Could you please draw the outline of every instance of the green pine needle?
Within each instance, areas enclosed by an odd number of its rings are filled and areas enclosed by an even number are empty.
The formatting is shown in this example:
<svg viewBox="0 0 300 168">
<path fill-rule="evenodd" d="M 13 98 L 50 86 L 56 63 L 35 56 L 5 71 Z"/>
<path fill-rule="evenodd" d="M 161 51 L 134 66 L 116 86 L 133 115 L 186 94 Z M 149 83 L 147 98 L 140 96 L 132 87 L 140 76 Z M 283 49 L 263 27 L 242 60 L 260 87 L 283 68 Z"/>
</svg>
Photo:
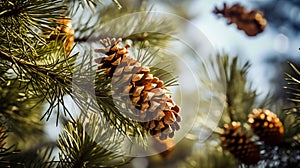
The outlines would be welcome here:
<svg viewBox="0 0 300 168">
<path fill-rule="evenodd" d="M 289 64 L 294 72 L 295 72 L 295 75 L 293 76 L 289 74 L 286 74 L 287 77 L 285 79 L 287 82 L 287 86 L 283 87 L 286 89 L 289 96 L 291 96 L 287 99 L 293 103 L 294 103 L 294 106 L 286 110 L 289 112 L 288 115 L 291 115 L 295 117 L 295 121 L 293 125 L 298 128 L 299 128 L 300 120 L 300 72 L 298 68 L 290 62 L 289 63 Z M 293 111 L 292 113 L 289 111 Z"/>
<path fill-rule="evenodd" d="M 90 116 L 83 116 L 75 122 L 68 122 L 63 131 L 60 135 L 58 141 L 58 146 L 60 150 L 60 167 L 76 168 L 79 167 L 113 167 L 122 165 L 128 162 L 124 157 L 120 155 L 120 144 L 122 143 L 122 139 L 120 135 L 113 129 L 109 126 L 103 124 L 106 124 L 96 115 L 90 113 Z"/>
</svg>

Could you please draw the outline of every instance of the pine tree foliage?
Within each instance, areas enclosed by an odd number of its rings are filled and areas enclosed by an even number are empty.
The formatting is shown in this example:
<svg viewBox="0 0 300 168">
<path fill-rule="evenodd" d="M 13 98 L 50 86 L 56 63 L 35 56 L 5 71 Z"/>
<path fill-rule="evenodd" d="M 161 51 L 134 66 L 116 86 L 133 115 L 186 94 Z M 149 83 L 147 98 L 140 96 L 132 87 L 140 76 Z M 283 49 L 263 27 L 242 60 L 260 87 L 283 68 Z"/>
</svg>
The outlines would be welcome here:
<svg viewBox="0 0 300 168">
<path fill-rule="evenodd" d="M 221 147 L 220 135 L 223 131 L 222 129 L 224 124 L 234 121 L 240 121 L 244 123 L 246 122 L 248 113 L 251 112 L 253 107 L 255 107 L 255 102 L 257 94 L 255 89 L 251 87 L 251 83 L 247 77 L 247 73 L 250 66 L 249 62 L 244 63 L 236 57 L 232 57 L 227 54 L 217 54 L 216 57 L 212 57 L 207 64 L 202 65 L 203 69 L 208 68 L 213 74 L 206 73 L 201 77 L 201 81 L 204 85 L 204 89 L 213 91 L 210 95 L 210 101 L 218 102 L 218 108 L 212 107 L 217 109 L 223 109 L 223 113 L 220 119 L 218 115 L 209 114 L 213 118 L 219 118 L 216 121 L 212 120 L 212 122 L 217 122 L 218 128 L 210 128 L 203 124 L 199 126 L 209 129 L 214 129 L 214 134 L 207 139 L 207 143 L 200 144 L 206 149 L 204 153 L 200 151 L 195 151 L 194 154 L 187 158 L 187 163 L 184 164 L 194 168 L 204 165 L 208 167 L 222 167 L 226 165 L 230 167 L 241 164 L 236 161 L 225 159 L 228 158 L 232 158 L 229 152 Z M 199 118 L 208 117 L 200 113 Z M 218 113 L 216 110 L 210 113 Z M 210 74 L 210 77 L 206 76 Z M 205 104 L 210 104 L 206 102 Z M 207 159 L 203 158 L 207 157 Z"/>
<path fill-rule="evenodd" d="M 114 167 L 118 165 L 122 165 L 128 162 L 125 157 L 121 155 L 120 146 L 124 139 L 122 139 L 120 135 L 112 127 L 104 125 L 105 124 L 100 117 L 95 114 L 91 114 L 90 116 L 86 117 L 83 116 L 75 122 L 69 121 L 65 127 L 58 140 L 58 146 L 61 152 L 60 155 L 60 160 L 59 167 L 77 168 L 78 167 Z"/>
<path fill-rule="evenodd" d="M 223 127 L 224 124 L 233 121 L 247 122 L 247 116 L 257 104 L 256 103 L 257 92 L 252 86 L 248 78 L 247 73 L 250 66 L 249 62 L 242 63 L 237 56 L 233 57 L 226 54 L 217 54 L 216 56 L 211 58 L 207 63 L 202 65 L 200 70 L 203 74 L 200 80 L 203 85 L 203 89 L 205 89 L 212 93 L 203 96 L 204 103 L 202 106 L 206 108 L 211 108 L 204 104 L 211 104 L 207 101 L 213 101 L 217 107 L 216 110 L 223 109 L 222 117 L 218 116 L 218 111 L 214 111 L 210 113 L 211 117 L 217 119 L 221 119 L 213 122 L 218 122 L 219 127 Z M 206 113 L 204 111 L 203 113 L 199 113 L 200 117 L 206 117 Z M 216 107 L 210 107 L 213 109 Z"/>
<path fill-rule="evenodd" d="M 8 0 L 0 2 L 0 167 L 127 167 L 132 158 L 124 157 L 124 141 L 129 139 L 132 143 L 136 141 L 128 136 L 143 138 L 145 134 L 139 124 L 120 113 L 120 109 L 124 108 L 117 103 L 111 92 L 111 79 L 106 77 L 104 70 L 96 70 L 94 58 L 100 56 L 90 49 L 100 39 L 110 37 L 121 38 L 132 46 L 131 54 L 144 66 L 150 66 L 151 72 L 165 82 L 165 87 L 177 85 L 176 77 L 172 76 L 172 60 L 162 61 L 166 53 L 157 49 L 167 47 L 177 29 L 181 25 L 165 18 L 154 12 L 145 0 L 132 0 L 128 1 L 114 0 L 108 2 L 100 0 L 42 0 Z M 255 104 L 257 93 L 252 87 L 247 77 L 247 72 L 250 66 L 248 62 L 240 66 L 238 58 L 219 54 L 210 61 L 212 69 L 206 70 L 215 73 L 212 81 L 205 74 L 201 80 L 205 86 L 201 89 L 214 91 L 211 95 L 214 101 L 218 101 L 218 105 L 224 107 L 224 113 L 219 123 L 214 113 L 209 115 L 211 121 L 220 126 L 235 120 L 240 122 L 247 127 L 247 116 L 254 106 L 265 106 Z M 260 151 L 262 159 L 257 166 L 269 166 L 296 167 L 299 161 L 299 132 L 300 72 L 295 66 L 291 64 L 292 69 L 296 72 L 296 76 L 287 74 L 288 88 L 290 94 L 293 107 L 287 109 L 287 115 L 281 115 L 282 109 L 278 104 L 273 104 L 276 108 L 285 129 L 285 136 L 283 142 L 275 146 L 262 145 Z M 221 147 L 219 137 L 221 128 L 216 128 L 215 133 L 210 136 L 206 144 L 189 144 L 190 148 L 204 149 L 201 151 L 192 151 L 190 157 L 179 157 L 182 151 L 177 152 L 178 156 L 176 163 L 185 160 L 182 167 L 221 167 L 246 166 L 238 161 Z M 48 142 L 44 134 L 44 123 L 52 117 L 56 118 L 56 126 L 62 119 L 69 118 L 56 142 Z M 66 27 L 61 21 L 62 19 L 71 20 L 75 29 L 74 37 L 76 44 L 69 53 L 62 43 L 61 37 L 66 35 L 56 30 Z M 64 96 L 70 96 L 79 108 L 81 113 L 80 117 L 73 117 L 74 113 L 68 106 Z M 59 150 L 59 156 L 54 158 L 54 150 L 57 146 Z M 201 110 L 207 108 L 207 100 L 200 105 L 206 104 Z M 202 124 L 201 128 L 211 129 Z M 205 117 L 202 113 L 198 118 Z M 92 91 L 96 90 L 96 96 Z"/>
<path fill-rule="evenodd" d="M 41 145 L 26 151 L 20 151 L 12 156 L 11 157 L 9 161 L 9 166 L 12 167 L 24 167 L 41 168 L 45 168 L 56 167 L 57 163 L 54 161 L 54 157 L 52 156 L 53 148 L 54 150 L 53 144 L 46 143 L 46 144 Z"/>
<path fill-rule="evenodd" d="M 298 68 L 297 70 L 297 67 L 291 63 L 289 63 L 289 64 L 295 73 L 297 75 L 293 76 L 287 73 L 286 82 L 287 80 L 288 84 L 285 88 L 287 89 L 287 92 L 290 96 L 289 100 L 295 104 L 295 106 L 291 109 L 289 109 L 289 114 L 293 116 L 295 116 L 295 121 L 293 125 L 299 130 L 300 118 L 300 105 L 299 107 L 300 101 L 300 72 Z"/>
<path fill-rule="evenodd" d="M 100 39 L 103 39 L 108 37 L 121 38 L 125 41 L 130 40 L 135 47 L 155 47 L 159 46 L 159 48 L 166 47 L 169 41 L 173 39 L 170 37 L 176 33 L 176 29 L 179 25 L 173 21 L 169 19 L 162 17 L 156 17 L 160 15 L 151 9 L 153 8 L 148 8 L 144 2 L 139 0 L 131 0 L 127 2 L 120 2 L 122 9 L 117 11 L 115 4 L 108 5 L 103 7 L 97 7 L 94 12 L 93 15 L 89 15 L 83 12 L 79 17 L 78 15 L 78 20 L 74 20 L 79 24 L 74 25 L 75 33 L 77 31 L 75 41 L 82 42 L 88 42 L 86 43 L 96 42 Z"/>
<path fill-rule="evenodd" d="M 0 97 L 1 118 L 1 122 L 4 122 L 6 126 L 10 131 L 8 139 L 9 144 L 12 145 L 15 143 L 19 142 L 19 146 L 21 145 L 19 141 L 26 139 L 26 143 L 23 145 L 28 145 L 32 142 L 37 140 L 41 138 L 44 132 L 42 128 L 43 124 L 40 120 L 40 110 L 42 109 L 40 106 L 33 109 L 31 108 L 35 105 L 35 101 L 29 98 L 27 98 L 22 90 L 19 90 L 17 84 L 13 84 L 9 86 L 5 86 L 0 87 L 1 94 Z"/>
<path fill-rule="evenodd" d="M 81 68 L 86 65 L 74 66 L 73 62 L 77 55 L 70 55 L 65 52 L 58 38 L 47 40 L 47 32 L 55 30 L 57 26 L 64 26 L 58 21 L 65 18 L 64 14 L 67 10 L 65 2 L 61 1 L 37 1 L 9 1 L 0 3 L 1 9 L 0 16 L 1 28 L 0 26 L 1 36 L 0 65 L 1 75 L 1 120 L 4 120 L 11 131 L 21 139 L 30 142 L 28 136 L 42 137 L 42 123 L 40 120 L 41 116 L 47 120 L 50 118 L 54 110 L 59 109 L 63 111 L 57 111 L 57 124 L 60 114 L 72 116 L 64 101 L 64 96 L 68 94 L 74 97 L 81 108 L 85 108 L 83 99 L 78 98 L 76 94 L 71 92 L 73 87 L 72 80 L 73 72 L 77 69 Z M 46 164 L 47 162 L 52 163 L 50 156 L 53 151 L 49 149 L 41 158 L 40 162 L 36 160 L 31 163 L 26 162 L 26 164 L 35 167 L 53 166 Z M 45 113 L 41 114 L 41 108 L 36 108 L 43 103 L 48 102 L 48 108 Z M 22 155 L 13 156 L 17 165 L 23 166 L 25 163 L 21 161 Z M 111 157 L 110 153 L 103 156 L 104 160 Z M 20 141 L 10 136 L 15 141 L 10 141 L 11 144 Z M 9 159 L 3 162 L 9 163 Z M 39 138 L 34 138 L 35 141 Z M 38 152 L 37 155 L 42 154 Z M 78 134 L 81 135 L 79 130 Z M 113 1 L 117 4 L 117 1 Z"/>
<path fill-rule="evenodd" d="M 247 76 L 247 71 L 250 67 L 250 64 L 246 62 L 245 64 L 240 65 L 238 57 L 230 57 L 226 55 L 219 55 L 212 61 L 214 66 L 214 74 L 215 78 L 211 78 L 211 80 L 214 84 L 214 89 L 211 85 L 211 83 L 207 83 L 208 80 L 204 75 L 202 83 L 210 90 L 214 90 L 219 93 L 211 95 L 214 101 L 223 101 L 222 95 L 223 87 L 222 81 L 226 81 L 225 101 L 224 112 L 218 123 L 221 128 L 224 123 L 229 123 L 232 121 L 241 121 L 244 127 L 243 129 L 248 131 L 250 136 L 254 133 L 250 131 L 250 127 L 246 122 L 248 118 L 247 115 L 251 112 L 253 108 L 259 107 L 266 108 L 272 108 L 279 115 L 284 127 L 285 133 L 283 141 L 279 144 L 275 145 L 269 145 L 252 137 L 260 147 L 261 160 L 254 166 L 273 167 L 287 167 L 297 165 L 297 157 L 299 157 L 299 140 L 298 125 L 296 120 L 297 106 L 286 109 L 287 106 L 277 101 L 272 101 L 269 95 L 259 103 L 257 100 L 257 91 L 251 85 Z M 190 167 L 198 167 L 204 165 L 208 165 L 205 167 L 225 167 L 222 165 L 227 165 L 231 168 L 233 165 L 240 166 L 246 166 L 242 163 L 238 162 L 229 162 L 227 158 L 231 158 L 234 156 L 228 155 L 230 153 L 220 147 L 219 136 L 223 130 L 219 128 L 214 128 L 214 134 L 209 137 L 207 141 L 212 143 L 211 144 L 207 143 L 201 144 L 203 148 L 207 148 L 204 153 L 196 151 L 184 162 L 184 165 Z M 297 93 L 298 85 L 297 80 L 294 76 L 288 75 L 287 79 L 289 82 L 288 89 L 293 91 L 293 98 Z M 209 156 L 206 155 L 214 155 L 206 159 L 202 159 Z M 296 68 L 292 66 L 295 71 L 297 72 Z M 200 114 L 200 117 L 207 117 Z M 285 114 L 286 110 L 290 113 Z M 213 162 L 208 160 L 213 159 Z M 217 152 L 220 155 L 216 155 Z M 206 127 L 205 125 L 201 126 Z"/>
<path fill-rule="evenodd" d="M 227 90 L 226 97 L 227 107 L 225 107 L 225 110 L 229 116 L 232 122 L 233 121 L 243 121 L 247 118 L 247 114 L 252 110 L 255 100 L 256 96 L 257 95 L 255 90 L 251 90 L 251 86 L 247 80 L 247 72 L 250 66 L 249 62 L 247 62 L 240 67 L 239 68 L 238 61 L 238 57 L 233 57 L 231 63 L 228 56 L 223 57 L 223 64 L 225 72 L 227 86 Z"/>
<path fill-rule="evenodd" d="M 247 76 L 247 72 L 250 66 L 249 62 L 243 63 L 242 65 L 237 56 L 231 57 L 226 54 L 223 55 L 219 54 L 214 58 L 212 58 L 210 63 L 213 68 L 212 70 L 215 74 L 213 78 L 210 79 L 212 83 L 214 83 L 213 89 L 211 83 L 207 83 L 208 78 L 204 76 L 202 80 L 204 86 L 207 86 L 207 89 L 214 90 L 217 92 L 212 95 L 221 106 L 224 105 L 224 111 L 223 116 L 218 125 L 222 127 L 224 123 L 228 123 L 231 121 L 241 121 L 246 122 L 248 113 L 250 113 L 255 104 L 256 97 L 257 95 L 256 90 L 251 87 L 251 83 Z M 222 104 L 223 100 L 226 104 Z M 203 65 L 204 68 L 207 65 Z"/>
<path fill-rule="evenodd" d="M 6 126 L 1 123 L 0 130 L 0 166 L 3 167 L 8 167 L 10 164 L 9 160 L 10 160 L 13 155 L 18 151 L 15 150 L 15 146 L 11 146 L 7 147 L 5 146 L 7 142 L 7 132 L 6 128 L 3 127 Z"/>
<path fill-rule="evenodd" d="M 58 0 L 52 1 L 47 0 L 47 1 L 38 0 L 28 1 L 17 0 L 15 1 L 5 1 L 0 3 L 1 7 L 1 11 L 0 15 L 1 19 L 0 21 L 2 26 L 1 27 L 1 34 L 3 42 L 7 42 L 11 45 L 21 45 L 28 50 L 34 51 L 36 49 L 30 46 L 36 42 L 43 41 L 37 33 L 37 30 L 48 29 L 54 29 L 51 25 L 53 21 L 53 18 L 58 18 L 66 11 L 66 7 L 63 2 Z M 25 55 L 23 57 L 28 58 L 24 60 L 31 60 L 29 56 L 25 57 Z M 26 52 L 21 52 L 21 53 L 25 54 Z M 9 46 L 12 48 L 14 46 Z"/>
<path fill-rule="evenodd" d="M 40 101 L 46 100 L 52 105 L 45 114 L 50 114 L 53 109 L 58 106 L 58 102 L 62 103 L 62 96 L 70 91 L 67 82 L 71 80 L 66 77 L 71 76 L 71 67 L 69 61 L 72 57 L 66 58 L 63 51 L 58 42 L 52 42 L 48 45 L 42 35 L 37 33 L 49 29 L 54 29 L 58 23 L 54 19 L 59 19 L 66 9 L 63 3 L 59 1 L 53 1 L 49 2 L 41 1 L 17 1 L 13 2 L 1 3 L 3 9 L 0 21 L 3 26 L 1 28 L 1 48 L 0 55 L 2 59 L 1 62 L 1 66 L 3 73 L 5 73 L 7 80 L 2 82 L 7 84 L 12 83 L 20 88 L 27 98 L 40 98 Z M 7 74 L 8 70 L 12 72 L 8 73 Z"/>
</svg>

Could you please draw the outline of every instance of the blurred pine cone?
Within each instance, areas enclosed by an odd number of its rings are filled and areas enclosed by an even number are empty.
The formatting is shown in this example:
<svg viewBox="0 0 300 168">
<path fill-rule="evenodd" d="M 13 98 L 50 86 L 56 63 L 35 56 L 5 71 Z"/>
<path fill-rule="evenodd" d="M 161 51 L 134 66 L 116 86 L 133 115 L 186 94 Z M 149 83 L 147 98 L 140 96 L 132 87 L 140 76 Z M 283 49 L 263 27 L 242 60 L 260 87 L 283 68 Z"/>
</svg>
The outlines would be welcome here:
<svg viewBox="0 0 300 168">
<path fill-rule="evenodd" d="M 248 122 L 249 122 L 254 133 L 258 135 L 262 141 L 263 140 L 265 144 L 272 145 L 277 145 L 281 143 L 283 138 L 284 128 L 277 115 L 272 112 L 268 110 L 258 109 L 253 109 L 253 114 L 249 114 L 248 119 L 249 117 Z"/>
<path fill-rule="evenodd" d="M 246 132 L 241 130 L 241 126 L 240 122 L 232 122 L 229 124 L 225 124 L 224 127 L 224 131 L 220 138 L 222 147 L 227 150 L 231 152 L 230 153 L 234 155 L 234 157 L 241 161 L 243 163 L 248 165 L 255 164 L 260 160 L 260 155 L 258 146 L 252 142 L 248 136 L 247 136 Z"/>
<path fill-rule="evenodd" d="M 263 17 L 263 13 L 259 11 L 248 11 L 242 6 L 238 4 L 234 4 L 233 6 L 229 7 L 228 8 L 226 2 L 225 4 L 224 2 L 223 9 L 219 9 L 216 7 L 214 11 L 215 14 L 220 14 L 222 15 L 229 20 L 228 23 L 229 24 L 235 23 L 236 24 L 238 29 L 243 31 L 249 36 L 255 36 L 260 33 L 264 31 L 265 28 L 267 23 L 266 19 Z"/>
</svg>

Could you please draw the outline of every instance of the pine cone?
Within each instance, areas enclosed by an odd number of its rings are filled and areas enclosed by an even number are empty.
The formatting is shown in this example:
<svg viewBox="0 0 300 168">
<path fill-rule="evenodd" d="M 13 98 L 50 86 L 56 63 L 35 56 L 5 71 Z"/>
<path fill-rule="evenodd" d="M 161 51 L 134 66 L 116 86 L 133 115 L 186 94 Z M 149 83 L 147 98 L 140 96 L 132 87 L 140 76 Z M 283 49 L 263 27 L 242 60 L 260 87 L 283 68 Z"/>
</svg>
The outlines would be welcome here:
<svg viewBox="0 0 300 168">
<path fill-rule="evenodd" d="M 229 7 L 228 8 L 225 2 L 223 8 L 224 9 L 221 9 L 215 8 L 214 13 L 224 15 L 222 16 L 226 18 L 229 20 L 228 23 L 229 24 L 235 23 L 237 26 L 239 30 L 243 30 L 248 36 L 255 36 L 260 33 L 263 32 L 265 27 L 267 23 L 266 19 L 264 19 L 263 14 L 262 12 L 256 11 L 248 11 L 242 6 L 238 4 L 234 4 L 233 6 Z"/>
<path fill-rule="evenodd" d="M 259 148 L 258 147 L 255 143 L 250 140 L 250 137 L 247 136 L 246 132 L 241 130 L 241 126 L 240 122 L 233 122 L 230 124 L 225 124 L 224 127 L 225 127 L 224 132 L 221 136 L 220 138 L 221 140 L 221 144 L 224 149 L 229 150 L 231 154 L 232 154 L 239 160 L 243 163 L 248 165 L 255 164 L 260 160 L 259 152 Z"/>
<path fill-rule="evenodd" d="M 125 103 L 128 109 L 125 116 L 130 116 L 135 120 L 140 121 L 140 123 L 145 130 L 149 131 L 151 135 L 159 136 L 161 140 L 174 136 L 174 131 L 180 128 L 178 122 L 180 122 L 181 118 L 178 114 L 181 108 L 172 101 L 170 93 L 168 94 L 163 82 L 159 78 L 155 77 L 150 73 L 150 69 L 141 65 L 138 61 L 130 57 L 128 52 L 129 44 L 125 45 L 125 47 L 121 47 L 117 44 L 121 43 L 121 39 L 116 40 L 114 39 L 105 39 L 100 41 L 101 44 L 107 48 L 103 49 L 96 49 L 96 52 L 102 52 L 107 56 L 102 59 L 96 59 L 96 62 L 99 63 L 99 69 L 105 69 L 105 72 L 108 78 L 111 78 L 114 90 L 114 94 L 120 95 L 121 98 Z"/>
<path fill-rule="evenodd" d="M 284 128 L 278 117 L 272 112 L 268 110 L 258 109 L 253 109 L 253 114 L 249 114 L 248 119 L 249 117 L 248 122 L 249 122 L 254 133 L 258 135 L 265 143 L 265 144 L 272 145 L 277 145 L 281 143 L 283 137 L 284 129 Z"/>
<path fill-rule="evenodd" d="M 62 42 L 65 50 L 68 55 L 73 46 L 74 40 L 74 30 L 71 23 L 71 20 L 66 18 L 63 18 L 58 20 L 58 23 L 62 25 L 61 26 L 57 26 L 55 30 L 56 31 L 48 32 L 44 33 L 46 34 L 50 33 L 50 40 L 56 40 L 58 37 L 59 42 Z"/>
</svg>

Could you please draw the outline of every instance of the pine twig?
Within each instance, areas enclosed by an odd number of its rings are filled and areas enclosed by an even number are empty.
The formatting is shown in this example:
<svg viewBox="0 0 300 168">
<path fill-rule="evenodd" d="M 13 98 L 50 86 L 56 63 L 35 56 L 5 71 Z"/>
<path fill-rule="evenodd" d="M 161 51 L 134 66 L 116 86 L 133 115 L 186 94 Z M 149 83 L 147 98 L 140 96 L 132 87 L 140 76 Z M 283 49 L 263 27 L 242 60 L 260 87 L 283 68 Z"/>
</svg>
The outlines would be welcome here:
<svg viewBox="0 0 300 168">
<path fill-rule="evenodd" d="M 25 66 L 33 68 L 42 73 L 48 76 L 53 78 L 54 77 L 58 79 L 60 80 L 58 81 L 67 81 L 65 80 L 69 77 L 67 76 L 63 78 L 61 76 L 57 76 L 57 73 L 55 73 L 49 69 L 46 68 L 42 66 L 39 66 L 37 65 L 22 59 L 15 56 L 7 53 L 1 50 L 0 51 L 0 57 L 3 59 L 13 63 L 17 63 L 20 66 L 25 67 Z M 70 78 L 69 80 L 71 80 Z"/>
<path fill-rule="evenodd" d="M 64 131 L 60 135 L 58 141 L 58 146 L 60 150 L 60 163 L 59 163 L 61 167 L 69 167 L 73 168 L 82 167 L 114 167 L 123 165 L 128 163 L 127 159 L 117 153 L 120 152 L 121 144 L 123 140 L 119 134 L 113 129 L 108 125 L 105 124 L 104 120 L 99 118 L 96 114 L 90 113 L 86 116 L 81 116 L 78 120 L 74 122 L 70 122 L 64 127 Z"/>
</svg>

